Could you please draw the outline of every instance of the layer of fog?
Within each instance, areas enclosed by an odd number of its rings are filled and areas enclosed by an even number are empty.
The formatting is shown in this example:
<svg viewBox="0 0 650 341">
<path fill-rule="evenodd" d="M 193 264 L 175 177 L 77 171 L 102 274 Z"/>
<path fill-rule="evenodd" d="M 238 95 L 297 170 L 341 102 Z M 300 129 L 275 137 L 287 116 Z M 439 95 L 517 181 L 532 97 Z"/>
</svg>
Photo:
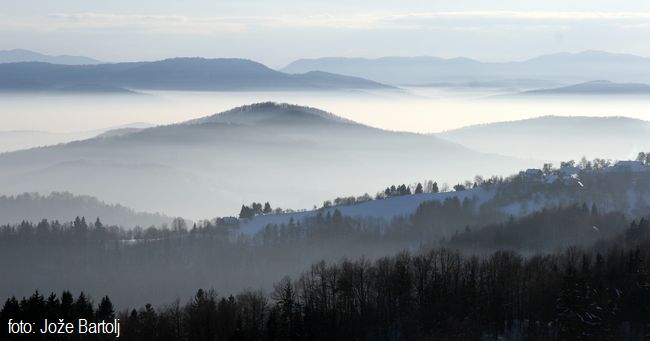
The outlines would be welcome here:
<svg viewBox="0 0 650 341">
<path fill-rule="evenodd" d="M 433 179 L 454 184 L 474 177 L 479 172 L 485 175 L 502 174 L 540 163 L 474 152 L 460 146 L 426 135 L 388 132 L 310 114 L 308 108 L 264 104 L 244 112 L 238 111 L 193 125 L 177 125 L 155 128 L 117 138 L 105 138 L 66 145 L 0 155 L 0 185 L 7 194 L 27 192 L 69 191 L 73 193 L 91 195 L 110 202 L 119 203 L 140 211 L 157 212 L 193 219 L 236 214 L 243 203 L 269 200 L 275 207 L 292 208 L 308 208 L 340 195 L 374 194 L 391 184 Z"/>
<path fill-rule="evenodd" d="M 220 138 L 192 151 L 171 136 L 169 140 L 174 146 L 151 143 L 141 148 L 135 158 L 122 148 L 88 149 L 88 155 L 62 152 L 37 151 L 38 157 L 10 157 L 24 163 L 5 162 L 2 194 L 17 194 L 30 191 L 46 194 L 50 191 L 62 191 L 95 196 L 99 199 L 122 204 L 141 211 L 158 212 L 194 219 L 237 214 L 240 204 L 269 200 L 275 206 L 286 208 L 310 208 L 336 196 L 372 194 L 388 185 L 421 181 L 429 179 L 452 184 L 477 176 L 504 175 L 549 161 L 533 151 L 523 157 L 501 150 L 484 152 L 515 156 L 521 160 L 498 161 L 494 155 L 453 157 L 449 148 L 428 147 L 429 142 L 400 148 L 391 140 L 368 140 L 360 144 L 382 153 L 380 157 L 364 154 L 364 158 L 354 157 L 361 141 L 346 145 L 343 139 L 337 143 L 338 150 L 301 149 L 291 145 L 278 156 L 276 151 L 260 152 L 260 145 L 270 148 L 269 140 L 252 147 L 225 144 Z M 548 115 L 627 116 L 648 119 L 647 100 L 613 97 L 607 98 L 587 97 L 561 100 L 556 98 L 516 99 L 494 96 L 511 90 L 476 88 L 431 88 L 383 92 L 268 92 L 262 93 L 220 92 L 157 92 L 144 96 L 106 96 L 84 97 L 54 96 L 20 96 L 2 97 L 3 112 L 0 116 L 0 131 L 22 129 L 62 132 L 88 131 L 140 121 L 163 125 L 204 116 L 249 103 L 264 101 L 288 102 L 319 108 L 370 126 L 397 131 L 436 132 L 472 124 L 511 120 Z M 558 145 L 582 143 L 579 138 L 561 141 L 555 136 L 548 136 L 550 150 L 558 150 Z M 309 132 L 307 140 L 319 145 L 336 137 Z M 584 146 L 586 155 L 596 155 L 604 140 L 597 145 Z M 268 178 L 284 179 L 278 183 L 268 182 Z M 178 193 L 193 200 L 179 200 Z M 468 160 L 478 161 L 471 168 Z M 292 155 L 301 155 L 299 163 Z M 250 150 L 257 150 L 252 160 Z M 301 168 L 290 168 L 296 162 Z M 257 131 L 248 129 L 247 136 Z"/>
<path fill-rule="evenodd" d="M 602 97 L 588 96 L 569 99 L 547 98 L 526 98 L 516 99 L 494 97 L 510 92 L 515 89 L 418 87 L 395 91 L 301 92 L 152 92 L 147 96 L 49 96 L 45 95 L 1 96 L 2 110 L 0 117 L 0 131 L 21 130 L 37 130 L 61 133 L 66 133 L 93 130 L 136 122 L 150 122 L 156 124 L 170 124 L 219 112 L 241 105 L 265 101 L 285 102 L 316 107 L 371 126 L 391 130 L 432 133 L 476 124 L 523 119 L 547 115 L 574 116 L 624 116 L 650 120 L 650 113 L 647 109 L 650 99 L 609 96 Z"/>
</svg>

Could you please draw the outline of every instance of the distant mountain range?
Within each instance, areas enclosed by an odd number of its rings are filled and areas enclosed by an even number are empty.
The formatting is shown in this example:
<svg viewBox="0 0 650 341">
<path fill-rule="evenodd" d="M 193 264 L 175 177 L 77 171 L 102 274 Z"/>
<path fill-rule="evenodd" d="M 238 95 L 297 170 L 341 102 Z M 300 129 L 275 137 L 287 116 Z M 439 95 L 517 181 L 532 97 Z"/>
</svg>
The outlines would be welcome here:
<svg viewBox="0 0 650 341">
<path fill-rule="evenodd" d="M 102 62 L 91 58 L 81 56 L 59 55 L 57 56 L 47 55 L 32 51 L 23 49 L 14 49 L 12 50 L 0 50 L 0 63 L 32 62 L 41 62 L 66 65 L 81 65 L 98 64 Z"/>
<path fill-rule="evenodd" d="M 589 83 L 594 79 L 603 79 L 628 86 L 650 83 L 650 58 L 597 51 L 586 51 L 578 53 L 560 53 L 541 56 L 524 61 L 508 62 L 483 62 L 468 58 L 409 57 L 355 58 L 337 58 L 299 59 L 277 71 L 253 61 L 242 59 L 175 58 L 152 62 L 139 62 L 104 64 L 90 58 L 69 56 L 47 56 L 25 50 L 0 51 L 0 92 L 34 92 L 120 94 L 132 94 L 134 90 L 179 90 L 224 91 L 385 89 L 393 85 L 487 87 L 510 88 L 516 91 L 535 90 L 541 88 L 555 89 L 559 92 L 568 91 L 598 91 L 586 89 L 598 84 Z M 559 87 L 585 82 L 575 89 Z M 628 89 L 627 91 L 647 91 L 636 89 Z M 611 91 L 625 91 L 620 88 Z"/>
<path fill-rule="evenodd" d="M 599 51 L 587 51 L 578 53 L 561 53 L 542 56 L 519 62 L 482 62 L 467 58 L 458 58 L 446 59 L 435 57 L 385 57 L 376 59 L 356 58 L 334 58 L 300 59 L 286 66 L 282 71 L 292 73 L 299 73 L 317 70 L 365 78 L 392 85 L 424 84 L 445 82 L 462 83 L 503 81 L 507 83 L 519 79 L 551 81 L 570 83 L 586 82 L 595 79 L 605 79 L 617 82 L 650 82 L 650 59 L 626 54 L 617 54 Z"/>
<path fill-rule="evenodd" d="M 615 83 L 610 81 L 598 80 L 573 85 L 555 88 L 543 89 L 526 91 L 519 94 L 520 95 L 528 96 L 543 95 L 650 95 L 650 85 L 639 83 Z"/>
<path fill-rule="evenodd" d="M 148 123 L 138 122 L 109 128 L 87 131 L 63 133 L 56 133 L 44 131 L 28 130 L 0 131 L 0 153 L 45 146 L 92 138 L 98 136 L 110 136 L 122 134 L 128 132 L 132 132 L 155 126 Z"/>
<path fill-rule="evenodd" d="M 300 74 L 288 74 L 273 70 L 259 63 L 242 59 L 175 58 L 161 61 L 88 65 L 62 65 L 32 62 L 0 64 L 0 91 L 9 92 L 26 92 L 41 91 L 45 92 L 126 93 L 133 89 L 140 90 L 248 91 L 259 90 L 330 90 L 353 89 L 386 89 L 391 87 L 356 77 L 346 76 L 317 71 Z"/>
<path fill-rule="evenodd" d="M 145 228 L 153 225 L 158 226 L 171 223 L 172 218 L 159 214 L 155 214 L 138 212 L 120 205 L 107 204 L 89 196 L 78 196 L 64 192 L 50 194 L 45 196 L 32 193 L 25 193 L 13 196 L 0 196 L 0 224 L 18 224 L 23 221 L 38 223 L 41 219 L 56 220 L 62 223 L 73 221 L 76 216 L 84 217 L 89 224 L 93 224 L 98 217 L 104 225 L 116 225 L 129 228 L 137 226 Z"/>
<path fill-rule="evenodd" d="M 636 119 L 621 117 L 571 117 L 545 116 L 537 118 L 470 126 L 437 134 L 436 136 L 458 143 L 475 150 L 487 153 L 498 153 L 520 158 L 533 157 L 546 160 L 565 161 L 572 159 L 579 160 L 582 156 L 617 159 L 627 159 L 634 158 L 639 151 L 650 151 L 650 122 Z"/>
<path fill-rule="evenodd" d="M 159 211 L 192 219 L 236 214 L 243 203 L 270 201 L 273 206 L 299 208 L 319 204 L 338 195 L 374 192 L 405 179 L 416 181 L 434 179 L 440 183 L 472 179 L 477 171 L 484 175 L 501 174 L 538 163 L 494 155 L 482 154 L 434 136 L 381 130 L 349 121 L 317 109 L 285 104 L 259 103 L 184 123 L 155 127 L 121 135 L 95 138 L 61 145 L 0 154 L 0 187 L 4 193 L 65 191 L 90 195 L 145 211 Z"/>
</svg>

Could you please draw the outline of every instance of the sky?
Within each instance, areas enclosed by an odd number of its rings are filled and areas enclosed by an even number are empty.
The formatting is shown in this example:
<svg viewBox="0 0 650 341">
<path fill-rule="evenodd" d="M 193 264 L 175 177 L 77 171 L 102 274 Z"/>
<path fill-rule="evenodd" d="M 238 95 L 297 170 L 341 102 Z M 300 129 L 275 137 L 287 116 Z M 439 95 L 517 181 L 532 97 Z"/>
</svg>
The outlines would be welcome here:
<svg viewBox="0 0 650 341">
<path fill-rule="evenodd" d="M 526 1 L 403 0 L 399 1 L 375 0 L 228 0 L 139 0 L 29 0 L 13 1 L 3 0 L 0 9 L 0 49 L 25 48 L 49 54 L 83 55 L 106 61 L 154 60 L 180 56 L 225 57 L 248 58 L 279 68 L 296 59 L 330 56 L 364 57 L 429 55 L 445 57 L 465 56 L 486 61 L 507 61 L 527 59 L 538 55 L 566 51 L 600 50 L 650 56 L 650 2 L 645 0 L 591 1 L 562 0 Z"/>
</svg>

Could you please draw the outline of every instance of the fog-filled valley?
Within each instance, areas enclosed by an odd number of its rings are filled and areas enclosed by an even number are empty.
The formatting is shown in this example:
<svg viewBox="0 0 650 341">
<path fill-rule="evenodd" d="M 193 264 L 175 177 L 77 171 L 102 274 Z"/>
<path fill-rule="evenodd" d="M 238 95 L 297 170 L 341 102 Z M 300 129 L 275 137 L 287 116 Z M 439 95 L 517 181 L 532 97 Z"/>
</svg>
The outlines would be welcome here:
<svg viewBox="0 0 650 341">
<path fill-rule="evenodd" d="M 525 161 L 494 155 L 484 155 L 429 135 L 385 131 L 368 127 L 310 108 L 271 103 L 263 103 L 243 107 L 195 121 L 151 128 L 123 135 L 103 137 L 58 146 L 39 148 L 0 155 L 2 187 L 7 191 L 45 192 L 66 190 L 76 193 L 88 194 L 145 211 L 159 211 L 194 219 L 231 213 L 243 202 L 267 198 L 285 207 L 309 207 L 337 194 L 361 193 L 388 183 L 399 181 L 398 174 L 414 179 L 434 177 L 442 182 L 457 181 L 474 175 L 468 170 L 479 168 L 491 173 L 500 174 L 508 169 L 525 167 Z M 335 175 L 340 172 L 351 174 L 347 181 Z M 175 196 L 180 193 L 186 198 L 180 203 Z M 437 173 L 428 175 L 434 164 Z"/>
<path fill-rule="evenodd" d="M 645 98 L 504 98 L 497 96 L 505 90 L 490 88 L 417 88 L 406 89 L 298 92 L 150 92 L 144 97 L 109 95 L 36 95 L 39 101 L 24 101 L 20 95 L 7 98 L 5 114 L 0 120 L 11 121 L 14 127 L 0 133 L 0 140 L 7 151 L 101 137 L 71 144 L 0 155 L 3 194 L 70 192 L 124 205 L 140 211 L 157 212 L 195 220 L 236 214 L 241 203 L 264 200 L 284 208 L 307 209 L 333 197 L 370 193 L 386 183 L 432 179 L 451 186 L 475 175 L 503 175 L 547 162 L 557 162 L 584 157 L 620 160 L 634 158 L 638 152 L 648 149 Z M 183 123 L 263 99 L 275 100 L 279 103 L 303 103 L 360 124 L 281 120 L 264 122 L 240 120 L 190 126 Z M 56 133 L 14 130 L 42 130 L 47 127 Z M 175 193 L 184 193 L 186 199 L 179 203 Z M 162 126 L 140 132 L 135 130 L 154 126 Z M 638 120 L 612 116 L 638 117 Z M 73 127 L 63 122 L 75 122 Z"/>
<path fill-rule="evenodd" d="M 523 61 L 495 63 L 463 58 L 414 57 L 301 59 L 277 69 L 252 60 L 237 58 L 174 58 L 104 64 L 93 58 L 15 50 L 0 52 L 0 256 L 2 319 L 60 318 L 121 319 L 126 340 L 344 340 L 641 339 L 650 331 L 650 257 L 650 125 L 647 58 L 594 51 L 545 55 Z M 3 330 L 0 340 L 11 339 Z"/>
<path fill-rule="evenodd" d="M 233 215 L 242 202 L 269 200 L 278 206 L 297 209 L 309 208 L 335 196 L 370 192 L 386 183 L 394 183 L 406 178 L 411 182 L 431 179 L 451 185 L 477 175 L 506 175 L 514 169 L 526 168 L 545 162 L 557 162 L 587 156 L 591 158 L 627 159 L 650 147 L 644 137 L 648 129 L 648 123 L 620 118 L 570 118 L 552 117 L 494 126 L 474 127 L 432 135 L 380 130 L 332 117 L 316 117 L 305 107 L 267 103 L 236 109 L 229 116 L 221 114 L 207 119 L 109 135 L 69 144 L 0 155 L 1 179 L 5 193 L 69 191 L 78 194 L 91 195 L 110 202 L 118 203 L 143 211 L 158 212 L 195 219 Z M 175 193 L 185 193 L 186 199 L 180 203 L 176 200 Z M 343 170 L 349 177 L 336 176 Z M 105 177 L 111 181 L 99 181 Z"/>
<path fill-rule="evenodd" d="M 598 117 L 621 116 L 646 120 L 650 120 L 645 109 L 649 101 L 647 96 L 583 96 L 505 97 L 501 95 L 516 93 L 527 88 L 495 85 L 486 88 L 470 85 L 404 87 L 396 90 L 301 91 L 283 92 L 275 91 L 219 92 L 201 91 L 147 91 L 141 96 L 100 95 L 94 94 L 74 95 L 30 94 L 16 95 L 0 94 L 3 105 L 3 114 L 0 118 L 1 131 L 15 131 L 32 130 L 56 133 L 67 133 L 98 130 L 141 122 L 156 124 L 172 124 L 228 110 L 242 105 L 269 101 L 315 107 L 372 127 L 390 130 L 424 133 L 434 133 L 460 128 L 471 125 L 525 119 L 549 115 Z M 395 114 L 404 119 L 394 120 Z"/>
</svg>

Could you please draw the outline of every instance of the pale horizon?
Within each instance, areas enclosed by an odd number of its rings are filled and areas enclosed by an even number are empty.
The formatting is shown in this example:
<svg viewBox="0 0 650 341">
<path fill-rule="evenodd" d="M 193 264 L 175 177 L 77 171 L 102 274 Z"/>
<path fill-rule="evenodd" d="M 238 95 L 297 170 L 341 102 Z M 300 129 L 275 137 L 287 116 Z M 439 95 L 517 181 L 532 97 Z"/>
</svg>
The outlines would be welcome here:
<svg viewBox="0 0 650 341">
<path fill-rule="evenodd" d="M 411 0 L 394 4 L 388 1 L 363 1 L 352 4 L 340 1 L 309 1 L 284 0 L 271 3 L 257 0 L 240 1 L 235 4 L 202 0 L 194 0 L 178 4 L 172 1 L 141 1 L 136 4 L 128 1 L 95 2 L 69 0 L 46 3 L 36 0 L 6 3 L 0 11 L 0 50 L 22 48 L 49 54 L 82 55 L 110 62 L 162 59 L 181 56 L 199 56 L 208 58 L 229 57 L 252 59 L 274 68 L 282 67 L 296 59 L 336 56 L 374 58 L 385 56 L 436 56 L 445 58 L 466 57 L 486 61 L 503 61 L 522 60 L 545 54 L 594 50 L 650 56 L 650 24 L 650 5 L 643 1 L 618 1 L 615 5 L 607 1 L 549 1 L 542 3 L 498 1 L 487 4 L 477 1 L 441 1 L 434 4 L 425 1 Z"/>
</svg>

